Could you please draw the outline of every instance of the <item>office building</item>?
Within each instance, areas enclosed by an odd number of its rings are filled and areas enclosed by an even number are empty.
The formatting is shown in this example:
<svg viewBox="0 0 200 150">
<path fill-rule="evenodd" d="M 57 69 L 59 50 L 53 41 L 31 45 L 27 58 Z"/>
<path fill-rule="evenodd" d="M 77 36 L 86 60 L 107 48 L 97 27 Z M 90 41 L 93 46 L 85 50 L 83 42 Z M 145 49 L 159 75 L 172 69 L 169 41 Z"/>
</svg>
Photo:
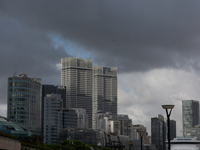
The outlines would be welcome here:
<svg viewBox="0 0 200 150">
<path fill-rule="evenodd" d="M 96 126 L 95 123 L 95 113 L 96 115 L 97 111 L 101 111 L 103 113 L 110 112 L 113 114 L 117 114 L 117 67 L 110 67 L 98 66 L 94 66 L 93 69 L 93 92 L 92 99 L 93 97 L 92 110 L 93 115 L 92 124 L 94 130 Z"/>
<path fill-rule="evenodd" d="M 118 119 L 120 122 L 120 127 L 121 127 L 120 131 L 120 135 L 130 136 L 129 137 L 131 140 L 133 138 L 132 129 L 132 119 L 129 119 L 128 115 L 122 115 L 118 114 Z"/>
<path fill-rule="evenodd" d="M 111 112 L 103 113 L 99 111 L 99 112 L 96 113 L 96 117 L 95 122 L 96 120 L 95 126 L 96 124 L 95 130 L 100 130 L 113 135 L 120 135 L 121 132 L 120 131 L 121 127 L 120 126 L 121 124 L 119 120 L 117 115 L 115 114 L 109 113 Z"/>
<path fill-rule="evenodd" d="M 90 59 L 86 60 L 86 59 L 67 57 L 69 58 L 62 58 L 61 61 L 62 66 L 61 77 L 62 85 L 67 87 L 66 88 L 66 107 L 69 108 L 81 108 L 86 109 L 86 113 L 88 114 L 88 124 L 89 128 L 92 128 L 92 81 L 92 74 L 93 60 Z"/>
<path fill-rule="evenodd" d="M 65 129 L 70 127 L 73 128 L 87 129 L 88 127 L 88 115 L 86 114 L 86 110 L 82 108 L 68 108 L 63 110 L 63 128 Z"/>
<path fill-rule="evenodd" d="M 166 148 L 165 142 L 166 140 L 166 128 L 164 120 L 164 117 L 162 115 L 158 115 L 158 119 L 157 117 L 151 118 L 151 141 L 152 139 L 151 143 L 155 145 L 157 150 L 165 150 Z"/>
<path fill-rule="evenodd" d="M 47 94 L 45 98 L 44 96 L 44 125 L 43 129 L 44 143 L 50 144 L 54 143 L 58 143 L 59 134 L 63 129 L 63 101 L 61 97 L 61 95 L 57 94 Z"/>
<path fill-rule="evenodd" d="M 183 136 L 184 136 L 189 133 L 190 135 L 190 129 L 194 127 L 194 126 L 199 124 L 199 101 L 193 100 L 183 100 L 182 103 L 182 116 L 183 132 Z"/>
<path fill-rule="evenodd" d="M 18 77 L 14 75 L 13 77 L 9 77 L 8 80 L 8 90 L 7 111 L 7 118 L 18 123 L 22 125 L 32 132 L 32 133 L 40 135 L 41 133 L 41 79 L 37 78 L 31 78 L 26 76 L 28 75 L 24 74 L 20 74 Z"/>
<path fill-rule="evenodd" d="M 137 132 L 140 131 L 144 131 L 147 133 L 143 135 L 144 144 L 150 144 L 151 143 L 149 139 L 150 139 L 150 136 L 147 136 L 148 134 L 146 129 L 147 128 L 142 125 L 138 124 L 134 125 L 132 125 L 132 133 L 133 139 L 137 139 L 140 140 L 141 138 L 139 133 Z"/>
<path fill-rule="evenodd" d="M 59 133 L 68 128 L 78 128 L 83 129 L 88 128 L 88 122 L 86 112 L 86 110 L 82 108 L 70 108 L 64 109 L 63 106 L 63 101 L 60 94 L 55 94 L 51 93 L 53 94 L 47 94 L 45 98 L 44 96 L 44 118 L 43 129 L 44 143 L 50 144 L 54 143 L 58 143 Z"/>
<path fill-rule="evenodd" d="M 52 93 L 56 94 L 60 94 L 63 101 L 63 108 L 66 108 L 66 87 L 64 86 L 60 86 L 50 85 L 44 84 L 46 85 L 42 85 L 42 107 L 41 111 L 42 109 L 41 124 L 42 135 L 43 137 L 44 129 L 43 131 L 44 121 L 44 98 L 45 98 L 47 94 L 52 94 Z"/>
<path fill-rule="evenodd" d="M 174 120 L 170 120 L 170 140 L 174 140 L 172 139 L 176 138 L 176 121 Z M 166 126 L 166 139 L 168 139 L 168 130 L 167 119 L 165 120 Z"/>
</svg>

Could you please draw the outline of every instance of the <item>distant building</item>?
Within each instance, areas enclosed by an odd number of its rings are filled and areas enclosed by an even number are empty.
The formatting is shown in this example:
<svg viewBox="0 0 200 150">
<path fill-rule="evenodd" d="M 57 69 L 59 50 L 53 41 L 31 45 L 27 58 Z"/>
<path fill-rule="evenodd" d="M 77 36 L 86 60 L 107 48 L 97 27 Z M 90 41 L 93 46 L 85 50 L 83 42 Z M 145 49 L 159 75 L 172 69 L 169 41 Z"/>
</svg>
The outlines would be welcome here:
<svg viewBox="0 0 200 150">
<path fill-rule="evenodd" d="M 172 139 L 176 138 L 176 121 L 174 120 L 170 120 L 170 140 L 174 140 Z M 166 126 L 166 139 L 168 139 L 168 130 L 167 119 L 165 120 Z"/>
<path fill-rule="evenodd" d="M 131 140 L 132 138 L 132 119 L 129 119 L 128 115 L 122 115 L 118 114 L 118 118 L 120 122 L 120 127 L 121 127 L 120 131 L 120 135 L 130 136 L 129 137 Z"/>
<path fill-rule="evenodd" d="M 88 127 L 88 115 L 86 114 L 86 110 L 82 108 L 66 108 L 68 109 L 64 109 L 63 112 L 63 123 L 64 129 L 67 128 L 72 127 L 70 128 L 74 128 L 87 129 Z"/>
<path fill-rule="evenodd" d="M 44 98 L 45 98 L 47 94 L 52 94 L 52 93 L 56 94 L 60 94 L 63 101 L 63 108 L 66 108 L 66 88 L 65 86 L 61 86 L 49 85 L 45 84 L 43 85 L 42 86 L 42 110 L 41 108 L 42 112 L 41 119 L 41 123 L 42 135 L 42 137 L 44 132 L 43 128 L 44 124 L 43 125 L 44 121 L 44 109 L 45 111 L 44 106 Z"/>
<path fill-rule="evenodd" d="M 128 138 L 131 139 L 132 139 L 132 120 L 128 118 L 128 115 L 119 115 L 113 114 L 109 112 L 105 113 L 99 113 L 101 112 L 97 113 L 96 114 L 96 130 L 100 130 L 112 135 L 122 135 L 130 137 Z"/>
<path fill-rule="evenodd" d="M 20 74 L 17 78 L 17 76 L 9 77 L 8 80 L 8 90 L 7 111 L 7 118 L 17 123 L 22 125 L 32 132 L 33 134 L 37 134 L 40 135 L 41 133 L 41 79 L 37 78 L 31 78 L 26 76 L 28 75 L 24 74 Z"/>
<path fill-rule="evenodd" d="M 100 112 L 96 113 L 96 119 L 95 119 L 96 121 L 95 126 L 96 124 L 95 130 L 100 130 L 105 132 L 108 133 L 115 135 L 120 135 L 121 124 L 119 120 L 117 115 L 115 114 L 113 114 L 109 112 L 105 113 Z"/>
<path fill-rule="evenodd" d="M 92 114 L 93 114 L 92 125 L 94 130 L 96 126 L 95 123 L 96 123 L 95 118 L 96 118 L 95 115 L 98 111 L 101 111 L 103 113 L 110 112 L 113 114 L 117 114 L 117 67 L 112 67 L 98 66 L 94 66 L 93 69 L 93 92 L 92 99 L 93 97 L 92 110 L 93 111 Z"/>
<path fill-rule="evenodd" d="M 186 137 L 194 138 L 195 137 L 198 139 L 196 140 L 200 140 L 200 124 L 198 125 L 197 125 L 192 128 L 191 127 L 190 134 L 185 136 Z"/>
<path fill-rule="evenodd" d="M 141 139 L 139 132 L 138 134 L 138 131 L 146 131 L 146 134 L 143 135 L 144 144 L 150 144 L 151 142 L 151 137 L 146 135 L 148 135 L 148 134 L 146 130 L 146 129 L 147 128 L 142 125 L 136 124 L 138 125 L 133 125 L 132 127 L 132 131 L 133 137 L 131 138 L 139 140 Z"/>
<path fill-rule="evenodd" d="M 92 74 L 93 60 L 89 59 L 88 60 L 79 58 L 67 57 L 69 58 L 62 58 L 61 61 L 62 66 L 61 77 L 62 85 L 67 87 L 66 88 L 66 95 L 67 105 L 66 103 L 67 108 L 82 108 L 86 109 L 86 113 L 88 114 L 88 124 L 89 128 L 92 128 L 92 81 Z"/>
<path fill-rule="evenodd" d="M 44 120 L 43 129 L 44 143 L 50 144 L 54 143 L 58 143 L 59 141 L 58 142 L 59 133 L 63 130 L 70 127 L 73 128 L 79 128 L 81 129 L 88 128 L 86 110 L 82 108 L 70 108 L 64 109 L 62 100 L 63 101 L 60 94 L 47 94 L 45 98 L 44 96 Z"/>
<path fill-rule="evenodd" d="M 164 120 L 164 117 L 162 115 L 158 115 L 158 119 L 157 117 L 151 118 L 151 143 L 155 145 L 157 150 L 165 150 L 166 148 L 165 142 L 166 140 L 166 128 Z"/>
<path fill-rule="evenodd" d="M 59 134 L 63 129 L 63 101 L 61 97 L 61 95 L 57 94 L 47 94 L 45 98 L 44 99 L 44 125 L 43 129 L 44 143 L 50 144 L 54 143 L 58 143 Z"/>
<path fill-rule="evenodd" d="M 98 145 L 99 144 L 103 147 L 107 146 L 108 147 L 112 147 L 110 146 L 116 147 L 120 145 L 122 145 L 122 147 L 128 149 L 126 150 L 130 150 L 130 140 L 128 136 L 120 135 L 116 136 L 116 135 L 109 134 L 103 131 L 99 130 L 96 131 L 91 129 L 86 129 L 72 128 L 68 128 L 66 129 L 60 133 L 60 141 L 69 140 L 80 140 L 80 141 L 85 143 L 88 145 L 94 144 Z M 137 143 L 139 148 L 140 145 L 139 142 L 135 141 L 133 141 L 133 145 L 134 147 Z M 115 149 L 114 147 L 113 149 Z"/>
<path fill-rule="evenodd" d="M 183 136 L 184 136 L 189 133 L 190 133 L 190 129 L 194 127 L 194 126 L 199 124 L 199 101 L 193 100 L 183 100 L 182 103 L 182 116 L 183 132 Z"/>
</svg>

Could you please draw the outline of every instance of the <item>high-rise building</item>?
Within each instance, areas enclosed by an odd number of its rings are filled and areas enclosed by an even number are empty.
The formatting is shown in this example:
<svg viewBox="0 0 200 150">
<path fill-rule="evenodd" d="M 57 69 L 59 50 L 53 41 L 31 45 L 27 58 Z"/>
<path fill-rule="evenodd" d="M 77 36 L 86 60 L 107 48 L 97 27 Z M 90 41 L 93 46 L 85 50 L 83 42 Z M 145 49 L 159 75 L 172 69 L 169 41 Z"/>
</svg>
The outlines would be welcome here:
<svg viewBox="0 0 200 150">
<path fill-rule="evenodd" d="M 151 118 L 151 141 L 152 139 L 151 143 L 154 144 L 155 144 L 157 150 L 165 150 L 166 148 L 165 142 L 166 138 L 166 128 L 164 120 L 164 117 L 162 115 L 158 115 L 158 119 L 157 117 Z"/>
<path fill-rule="evenodd" d="M 63 129 L 63 101 L 60 94 L 47 94 L 45 98 L 44 96 L 44 120 L 43 129 L 44 143 L 50 144 L 55 143 L 57 143 L 58 145 L 59 134 Z"/>
<path fill-rule="evenodd" d="M 44 123 L 44 109 L 45 111 L 44 106 L 44 98 L 45 98 L 47 94 L 52 94 L 52 93 L 56 94 L 60 94 L 63 102 L 63 108 L 66 108 L 66 87 L 64 86 L 60 86 L 50 85 L 44 84 L 46 85 L 42 85 L 42 105 L 41 109 L 42 107 L 41 113 L 42 111 L 41 121 L 41 125 L 42 135 L 43 137 L 44 129 L 43 131 Z"/>
<path fill-rule="evenodd" d="M 176 121 L 174 120 L 170 120 L 170 140 L 174 140 L 172 139 L 176 138 Z M 168 130 L 167 119 L 165 120 L 166 126 L 166 139 L 168 139 Z"/>
<path fill-rule="evenodd" d="M 92 110 L 93 115 L 92 124 L 94 130 L 96 126 L 95 123 L 95 113 L 96 115 L 97 111 L 101 111 L 103 113 L 110 112 L 113 114 L 117 114 L 117 67 L 110 67 L 98 66 L 94 66 L 93 69 L 93 92 L 92 99 L 93 97 Z"/>
<path fill-rule="evenodd" d="M 92 81 L 92 74 L 93 60 L 90 59 L 86 60 L 86 59 L 67 57 L 69 58 L 62 58 L 61 61 L 62 67 L 61 76 L 61 80 L 63 86 L 66 86 L 66 107 L 69 108 L 82 108 L 86 109 L 86 113 L 88 114 L 88 124 L 89 128 L 92 128 Z"/>
<path fill-rule="evenodd" d="M 183 135 L 188 134 L 186 133 L 190 133 L 190 131 L 194 126 L 199 124 L 199 101 L 193 100 L 183 100 L 182 103 L 182 117 L 183 131 Z"/>
<path fill-rule="evenodd" d="M 32 133 L 40 135 L 41 133 L 41 79 L 37 78 L 31 78 L 26 76 L 28 75 L 24 74 L 20 74 L 18 77 L 14 75 L 13 77 L 9 77 L 8 80 L 8 90 L 7 111 L 7 118 L 18 123 L 22 125 L 32 132 Z"/>
</svg>

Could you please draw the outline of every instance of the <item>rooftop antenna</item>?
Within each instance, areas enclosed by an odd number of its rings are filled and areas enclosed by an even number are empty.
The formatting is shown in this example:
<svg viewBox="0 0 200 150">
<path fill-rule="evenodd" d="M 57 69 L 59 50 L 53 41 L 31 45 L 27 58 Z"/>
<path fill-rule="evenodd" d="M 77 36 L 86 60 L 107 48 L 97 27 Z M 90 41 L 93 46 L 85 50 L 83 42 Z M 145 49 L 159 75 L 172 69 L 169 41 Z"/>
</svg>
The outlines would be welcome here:
<svg viewBox="0 0 200 150">
<path fill-rule="evenodd" d="M 15 72 L 14 75 L 15 76 L 17 72 Z"/>
</svg>

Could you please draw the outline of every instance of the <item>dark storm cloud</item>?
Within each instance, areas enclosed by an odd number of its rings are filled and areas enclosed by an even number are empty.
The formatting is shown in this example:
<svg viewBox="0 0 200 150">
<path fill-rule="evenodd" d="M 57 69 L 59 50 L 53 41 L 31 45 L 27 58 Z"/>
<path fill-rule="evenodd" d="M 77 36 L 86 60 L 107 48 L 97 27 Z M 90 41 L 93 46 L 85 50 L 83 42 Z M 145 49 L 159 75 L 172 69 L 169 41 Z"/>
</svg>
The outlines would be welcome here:
<svg viewBox="0 0 200 150">
<path fill-rule="evenodd" d="M 188 1 L 182 0 L 172 1 L 134 1 L 130 0 L 124 1 L 120 0 L 108 1 L 87 1 L 89 0 L 79 1 L 75 0 L 71 1 L 54 1 L 52 0 L 44 1 L 34 0 L 36 1 L 19 1 L 1 1 L 0 6 L 0 12 L 1 16 L 15 19 L 25 26 L 43 34 L 48 33 L 54 33 L 60 35 L 64 39 L 72 42 L 97 55 L 95 60 L 98 64 L 102 64 L 112 66 L 118 66 L 120 71 L 142 71 L 151 69 L 168 67 L 183 68 L 192 66 L 196 69 L 199 69 L 199 61 L 198 57 L 200 44 L 199 45 L 200 33 L 200 1 Z"/>
<path fill-rule="evenodd" d="M 55 84 L 60 84 L 60 70 L 55 65 L 60 63 L 60 58 L 69 56 L 65 51 L 63 47 L 59 47 L 55 50 L 55 44 L 48 35 L 40 30 L 37 30 L 33 28 L 31 29 L 19 23 L 17 20 L 13 19 L 12 20 L 5 17 L 1 17 L 0 20 L 0 85 L 1 83 L 0 90 L 0 103 L 5 105 L 7 98 L 7 81 L 8 77 L 12 77 L 15 72 L 17 72 L 16 76 L 21 73 L 26 73 L 30 77 L 42 78 L 42 83 Z"/>
</svg>

